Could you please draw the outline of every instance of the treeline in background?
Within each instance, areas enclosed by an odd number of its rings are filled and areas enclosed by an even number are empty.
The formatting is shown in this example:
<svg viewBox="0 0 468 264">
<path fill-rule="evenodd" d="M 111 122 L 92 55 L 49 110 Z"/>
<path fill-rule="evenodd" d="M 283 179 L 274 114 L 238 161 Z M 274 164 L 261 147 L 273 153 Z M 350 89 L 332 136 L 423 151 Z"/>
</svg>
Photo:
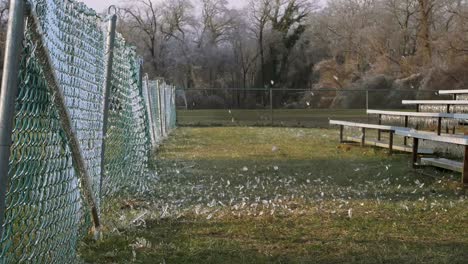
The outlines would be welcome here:
<svg viewBox="0 0 468 264">
<path fill-rule="evenodd" d="M 370 99 L 384 107 L 408 97 L 428 97 L 431 93 L 426 92 L 442 89 L 464 89 L 468 83 L 468 44 L 468 3 L 464 0 L 329 0 L 325 2 L 309 0 L 249 0 L 240 8 L 231 8 L 227 0 L 124 0 L 119 6 L 119 31 L 144 54 L 146 72 L 150 73 L 150 78 L 163 77 L 184 91 L 178 98 L 178 105 L 193 108 L 239 108 L 266 107 L 268 93 L 262 89 L 285 89 L 275 93 L 274 101 L 275 107 L 316 107 L 323 108 L 350 107 L 363 102 L 363 93 L 338 92 L 342 90 L 391 90 L 383 96 L 377 95 Z M 4 38 L 7 1 L 2 1 L 0 12 L 2 34 L 0 38 Z M 289 92 L 295 89 L 303 89 L 311 92 Z"/>
</svg>

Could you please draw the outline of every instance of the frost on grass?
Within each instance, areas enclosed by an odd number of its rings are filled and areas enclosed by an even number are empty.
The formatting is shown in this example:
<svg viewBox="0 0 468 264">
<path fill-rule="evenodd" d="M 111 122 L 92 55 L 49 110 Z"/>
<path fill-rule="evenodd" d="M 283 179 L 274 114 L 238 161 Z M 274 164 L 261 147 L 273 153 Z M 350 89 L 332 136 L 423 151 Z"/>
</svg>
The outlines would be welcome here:
<svg viewBox="0 0 468 264">
<path fill-rule="evenodd" d="M 351 220 L 382 210 L 392 210 L 394 214 L 411 216 L 417 212 L 427 212 L 431 215 L 445 214 L 450 209 L 466 206 L 467 200 L 466 195 L 456 182 L 460 175 L 437 175 L 437 171 L 430 169 L 431 177 L 416 173 L 408 166 L 406 157 L 390 159 L 385 153 L 378 157 L 369 153 L 366 160 L 362 159 L 368 149 L 360 150 L 360 154 L 350 154 L 348 158 L 358 159 L 351 162 L 346 160 L 330 163 L 305 159 L 304 162 L 281 159 L 226 161 L 224 157 L 218 162 L 176 156 L 158 163 L 159 180 L 151 186 L 151 193 L 142 199 L 139 206 L 130 206 L 130 210 L 116 210 L 120 222 L 140 226 L 145 226 L 145 219 L 178 219 L 195 216 L 210 222 L 229 217 L 260 217 L 318 213 Z M 320 159 L 340 159 L 345 154 L 333 144 L 328 148 L 324 148 L 317 154 Z M 264 148 L 264 155 L 284 155 L 288 147 L 268 141 L 260 148 Z M 286 130 L 291 138 L 312 144 L 305 129 Z M 324 142 L 322 137 L 334 135 L 318 131 L 314 139 Z M 198 151 L 204 147 L 198 142 L 192 148 Z M 233 153 L 244 157 L 250 153 Z M 263 133 L 260 138 L 267 138 Z"/>
<path fill-rule="evenodd" d="M 278 165 L 263 168 L 259 167 L 244 166 L 239 168 L 217 170 L 212 174 L 194 174 L 198 169 L 196 164 L 187 165 L 173 164 L 174 168 L 164 169 L 160 172 L 160 181 L 156 184 L 150 204 L 137 215 L 126 219 L 135 225 L 144 225 L 143 219 L 147 217 L 162 219 L 166 218 L 177 219 L 190 216 L 200 217 L 210 221 L 226 217 L 242 217 L 246 216 L 255 217 L 278 215 L 305 214 L 311 211 L 329 214 L 333 216 L 352 219 L 357 216 L 371 213 L 370 208 L 378 208 L 394 202 L 395 214 L 410 214 L 416 210 L 431 211 L 436 215 L 444 212 L 457 205 L 466 203 L 466 196 L 460 194 L 461 189 L 447 189 L 447 181 L 439 181 L 429 185 L 411 174 L 404 176 L 394 177 L 391 170 L 391 165 L 383 163 L 377 168 L 372 168 L 361 165 L 352 170 L 346 183 L 337 185 L 335 177 L 328 175 L 322 175 L 318 172 L 311 171 L 303 174 L 295 173 L 282 173 Z M 374 179 L 360 181 L 352 178 L 369 169 L 373 169 L 377 171 Z"/>
</svg>

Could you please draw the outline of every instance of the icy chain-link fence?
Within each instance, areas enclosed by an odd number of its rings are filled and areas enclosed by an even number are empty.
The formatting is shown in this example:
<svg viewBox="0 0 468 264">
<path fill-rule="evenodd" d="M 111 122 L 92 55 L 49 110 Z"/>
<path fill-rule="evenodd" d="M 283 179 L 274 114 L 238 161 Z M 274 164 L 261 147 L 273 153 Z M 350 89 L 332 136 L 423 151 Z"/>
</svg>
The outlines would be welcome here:
<svg viewBox="0 0 468 264">
<path fill-rule="evenodd" d="M 70 0 L 29 0 L 30 9 L 26 14 L 26 24 L 20 64 L 18 93 L 16 98 L 7 189 L 5 200 L 6 210 L 2 212 L 4 219 L 0 236 L 0 263 L 73 263 L 78 261 L 76 251 L 79 240 L 91 229 L 90 213 L 84 197 L 84 182 L 79 177 L 68 138 L 60 118 L 63 114 L 54 100 L 56 93 L 50 88 L 52 82 L 56 82 L 62 94 L 72 129 L 78 141 L 97 206 L 105 206 L 106 199 L 124 192 L 143 192 L 149 190 L 157 175 L 148 166 L 152 147 L 157 145 L 175 126 L 175 107 L 174 88 L 161 81 L 141 80 L 141 63 L 134 48 L 128 45 L 120 34 L 115 38 L 114 59 L 110 81 L 109 110 L 106 138 L 103 137 L 105 76 L 107 48 L 107 21 L 83 4 Z M 105 139 L 104 168 L 101 166 L 103 139 Z M 46 50 L 49 64 L 42 63 L 44 55 L 39 50 Z"/>
<path fill-rule="evenodd" d="M 149 132 L 154 146 L 158 145 L 176 126 L 176 100 L 175 88 L 162 80 L 149 81 L 147 77 L 144 80 L 144 98 L 149 106 L 148 110 L 150 122 Z"/>
</svg>

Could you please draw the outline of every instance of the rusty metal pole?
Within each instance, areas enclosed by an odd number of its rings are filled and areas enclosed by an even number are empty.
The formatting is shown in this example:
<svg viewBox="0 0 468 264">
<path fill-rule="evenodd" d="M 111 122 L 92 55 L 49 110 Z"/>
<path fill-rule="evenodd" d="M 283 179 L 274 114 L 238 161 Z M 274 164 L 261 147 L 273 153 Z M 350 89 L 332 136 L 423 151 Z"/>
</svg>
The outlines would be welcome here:
<svg viewBox="0 0 468 264">
<path fill-rule="evenodd" d="M 2 238 L 5 213 L 6 209 L 6 198 L 7 188 L 9 181 L 9 163 L 11 151 L 13 126 L 14 120 L 16 96 L 18 92 L 20 63 L 21 49 L 24 37 L 25 13 L 25 0 L 10 0 L 9 18 L 6 43 L 4 64 L 2 82 L 0 93 L 0 238 Z"/>
</svg>

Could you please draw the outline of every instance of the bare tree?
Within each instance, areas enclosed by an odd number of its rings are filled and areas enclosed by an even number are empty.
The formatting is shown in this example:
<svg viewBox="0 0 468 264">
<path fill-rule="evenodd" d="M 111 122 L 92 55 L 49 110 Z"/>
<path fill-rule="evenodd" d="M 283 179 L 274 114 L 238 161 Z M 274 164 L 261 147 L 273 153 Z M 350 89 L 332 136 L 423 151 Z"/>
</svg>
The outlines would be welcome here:
<svg viewBox="0 0 468 264">
<path fill-rule="evenodd" d="M 222 42 L 227 40 L 227 38 L 229 31 L 232 27 L 233 18 L 230 11 L 227 7 L 227 0 L 202 0 L 202 23 L 203 29 L 200 38 L 198 42 L 199 47 L 205 44 L 216 46 Z M 206 38 L 206 44 L 204 42 Z"/>
<path fill-rule="evenodd" d="M 418 0 L 419 6 L 419 16 L 420 21 L 419 26 L 418 44 L 421 56 L 423 57 L 423 63 L 426 65 L 430 64 L 432 60 L 431 30 L 432 18 L 432 14 L 434 6 L 434 0 Z"/>
<path fill-rule="evenodd" d="M 260 70 L 261 72 L 258 84 L 259 87 L 263 87 L 266 83 L 265 68 L 265 60 L 264 37 L 266 28 L 269 21 L 269 17 L 271 12 L 271 5 L 269 0 L 251 0 L 249 4 L 251 9 L 250 11 L 251 15 L 251 18 L 253 22 L 252 30 L 257 38 L 257 45 L 259 50 L 260 62 Z"/>
</svg>

